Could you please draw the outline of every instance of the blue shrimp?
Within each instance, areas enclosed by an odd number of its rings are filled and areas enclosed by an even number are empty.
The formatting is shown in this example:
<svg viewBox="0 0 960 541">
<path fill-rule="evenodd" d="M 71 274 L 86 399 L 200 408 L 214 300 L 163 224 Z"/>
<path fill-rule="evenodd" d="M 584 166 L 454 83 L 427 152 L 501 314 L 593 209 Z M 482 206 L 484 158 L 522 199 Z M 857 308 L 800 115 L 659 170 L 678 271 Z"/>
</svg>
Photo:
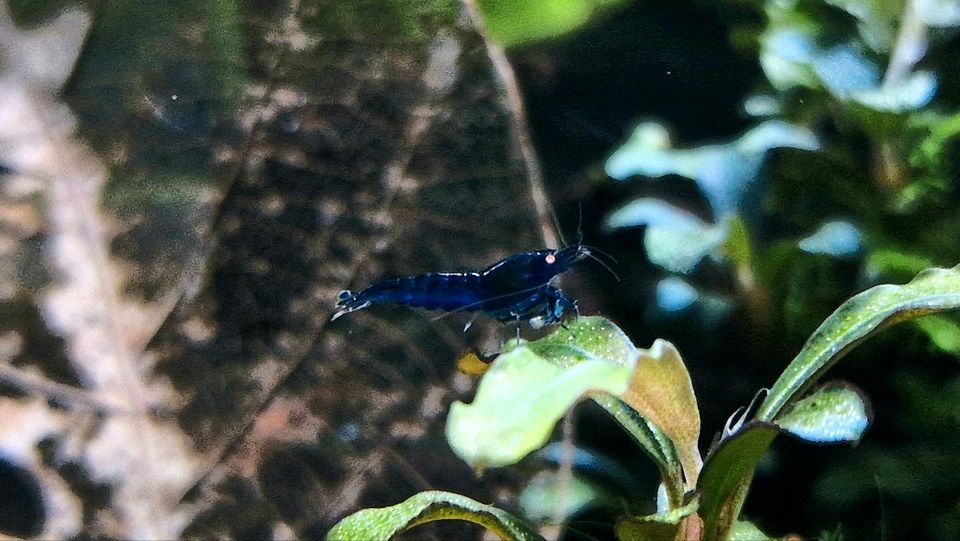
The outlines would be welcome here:
<svg viewBox="0 0 960 541">
<path fill-rule="evenodd" d="M 521 320 L 528 320 L 532 327 L 538 328 L 557 323 L 569 312 L 577 312 L 577 302 L 551 284 L 552 280 L 569 269 L 573 263 L 589 257 L 601 262 L 588 247 L 578 243 L 558 250 L 549 249 L 520 253 L 506 258 L 479 272 L 429 273 L 380 281 L 358 292 L 343 291 L 338 295 L 337 309 L 331 320 L 372 305 L 389 303 L 433 310 L 476 312 L 483 313 L 501 322 L 516 321 L 518 331 Z"/>
</svg>

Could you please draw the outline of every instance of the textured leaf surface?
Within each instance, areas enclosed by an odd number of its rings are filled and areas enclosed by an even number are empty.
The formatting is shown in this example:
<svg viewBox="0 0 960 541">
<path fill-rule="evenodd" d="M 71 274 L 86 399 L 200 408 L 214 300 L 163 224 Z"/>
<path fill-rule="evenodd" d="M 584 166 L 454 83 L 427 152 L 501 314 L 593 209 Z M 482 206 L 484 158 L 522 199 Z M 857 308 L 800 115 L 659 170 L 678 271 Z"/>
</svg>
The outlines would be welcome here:
<svg viewBox="0 0 960 541">
<path fill-rule="evenodd" d="M 438 491 L 429 491 L 417 494 L 403 502 L 389 507 L 361 510 L 345 518 L 329 531 L 326 537 L 327 541 L 353 541 L 386 540 L 403 531 L 424 523 L 441 520 L 461 520 L 476 523 L 495 533 L 505 540 L 532 541 L 544 539 L 529 526 L 507 513 L 494 507 L 482 504 L 464 496 Z"/>
<path fill-rule="evenodd" d="M 338 290 L 361 287 L 386 275 L 482 268 L 510 254 L 543 247 L 533 203 L 529 149 L 524 150 L 511 76 L 495 67 L 499 52 L 486 46 L 469 5 L 445 0 L 430 1 L 145 3 L 122 0 L 87 15 L 72 8 L 54 20 L 20 27 L 0 11 L 0 78 L 4 85 L 0 133 L 3 226 L 0 254 L 2 324 L 22 346 L 3 363 L 3 380 L 20 391 L 45 397 L 70 419 L 43 445 L 89 483 L 72 486 L 77 500 L 62 498 L 64 514 L 43 537 L 170 538 L 182 536 L 239 538 L 316 537 L 348 512 L 430 484 L 490 499 L 490 484 L 476 480 L 442 440 L 446 405 L 470 391 L 470 383 L 450 362 L 466 344 L 497 343 L 500 325 L 480 322 L 465 337 L 457 315 L 436 323 L 413 311 L 370 310 L 327 325 Z M 37 466 L 36 474 L 64 484 L 51 468 Z M 16 1 L 15 8 L 31 12 L 38 3 Z"/>
<path fill-rule="evenodd" d="M 566 329 L 558 329 L 548 337 L 528 345 L 521 345 L 497 358 L 482 379 L 473 402 L 469 405 L 459 402 L 452 404 L 447 426 L 447 435 L 451 446 L 460 457 L 476 468 L 496 467 L 515 463 L 544 444 L 550 436 L 557 421 L 586 393 L 603 391 L 615 395 L 623 393 L 627 388 L 633 363 L 632 345 L 617 328 L 602 318 L 591 317 L 578 319 Z"/>
<path fill-rule="evenodd" d="M 756 415 L 756 420 L 771 421 L 791 399 L 815 383 L 817 377 L 830 367 L 850 348 L 874 332 L 890 324 L 927 314 L 960 308 L 960 266 L 949 269 L 931 269 L 921 272 L 910 283 L 903 285 L 880 285 L 858 294 L 846 302 L 822 323 L 774 385 Z"/>
<path fill-rule="evenodd" d="M 859 392 L 847 385 L 837 384 L 829 385 L 794 403 L 782 414 L 776 418 L 775 423 L 787 432 L 802 439 L 816 443 L 827 443 L 858 440 L 870 423 L 869 409 L 863 397 Z"/>
</svg>

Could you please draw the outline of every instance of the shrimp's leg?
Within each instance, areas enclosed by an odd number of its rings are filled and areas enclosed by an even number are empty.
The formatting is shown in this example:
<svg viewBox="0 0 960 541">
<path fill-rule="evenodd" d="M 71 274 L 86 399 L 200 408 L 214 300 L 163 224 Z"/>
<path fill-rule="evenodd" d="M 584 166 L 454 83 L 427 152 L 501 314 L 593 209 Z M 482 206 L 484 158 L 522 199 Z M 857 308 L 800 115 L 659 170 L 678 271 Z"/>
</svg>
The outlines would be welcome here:
<svg viewBox="0 0 960 541">
<path fill-rule="evenodd" d="M 520 340 L 521 322 L 521 318 L 520 314 L 515 314 L 516 318 L 516 337 L 518 344 Z"/>
</svg>

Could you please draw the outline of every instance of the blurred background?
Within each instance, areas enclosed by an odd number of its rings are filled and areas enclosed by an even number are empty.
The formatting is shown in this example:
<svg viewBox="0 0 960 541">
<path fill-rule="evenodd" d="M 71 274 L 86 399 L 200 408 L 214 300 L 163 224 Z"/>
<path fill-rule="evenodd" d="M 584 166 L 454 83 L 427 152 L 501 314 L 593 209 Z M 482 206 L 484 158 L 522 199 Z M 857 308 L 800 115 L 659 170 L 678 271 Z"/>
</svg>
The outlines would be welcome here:
<svg viewBox="0 0 960 541">
<path fill-rule="evenodd" d="M 704 451 L 730 415 L 776 378 L 822 320 L 847 298 L 877 283 L 905 283 L 923 268 L 960 264 L 960 69 L 960 2 L 953 0 L 723 0 L 719 1 L 537 0 L 294 2 L 165 2 L 15 0 L 0 15 L 0 245 L 0 398 L 0 533 L 23 537 L 320 537 L 336 520 L 361 507 L 390 505 L 428 487 L 460 492 L 540 521 L 551 519 L 553 493 L 534 490 L 558 460 L 550 451 L 477 480 L 442 441 L 448 403 L 471 398 L 474 379 L 456 371 L 456 356 L 468 347 L 495 350 L 502 330 L 490 321 L 461 334 L 464 321 L 385 307 L 327 322 L 337 293 L 388 276 L 483 267 L 513 253 L 542 248 L 554 226 L 538 196 L 554 207 L 561 236 L 582 239 L 616 258 L 617 278 L 587 262 L 563 277 L 564 290 L 579 300 L 581 313 L 608 316 L 642 348 L 661 337 L 675 343 L 688 366 L 701 410 Z M 873 405 L 873 425 L 857 445 L 815 446 L 779 437 L 755 479 L 743 513 L 769 534 L 826 539 L 960 539 L 960 475 L 954 452 L 960 442 L 960 317 L 936 315 L 889 329 L 856 348 L 829 376 L 860 386 Z M 610 538 L 616 516 L 654 510 L 657 470 L 605 413 L 584 403 L 566 437 L 578 451 L 575 470 L 586 494 L 560 531 L 568 539 Z M 479 528 L 449 524 L 415 530 L 412 538 L 479 538 Z"/>
</svg>

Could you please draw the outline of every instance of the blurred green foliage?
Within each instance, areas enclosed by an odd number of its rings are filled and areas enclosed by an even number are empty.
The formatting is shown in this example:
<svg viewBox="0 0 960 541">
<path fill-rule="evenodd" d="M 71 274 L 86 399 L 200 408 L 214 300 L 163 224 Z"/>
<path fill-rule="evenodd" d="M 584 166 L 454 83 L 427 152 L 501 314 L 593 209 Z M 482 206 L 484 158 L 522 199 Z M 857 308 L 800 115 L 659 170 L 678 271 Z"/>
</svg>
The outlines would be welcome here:
<svg viewBox="0 0 960 541">
<path fill-rule="evenodd" d="M 744 96 L 743 110 L 758 126 L 719 144 L 673 146 L 666 127 L 658 119 L 642 118 L 632 135 L 605 163 L 608 175 L 618 181 L 693 182 L 711 215 L 704 215 L 699 205 L 645 196 L 624 203 L 607 217 L 607 228 L 642 227 L 642 251 L 662 272 L 654 300 L 661 313 L 688 311 L 721 295 L 735 303 L 757 331 L 792 343 L 809 334 L 825 313 L 851 292 L 880 282 L 903 281 L 925 267 L 960 262 L 960 194 L 957 182 L 960 143 L 956 86 L 956 41 L 960 27 L 960 2 L 947 0 L 770 0 L 763 2 L 727 2 L 728 7 L 755 12 L 732 23 L 729 39 L 762 67 L 764 78 L 753 82 L 753 94 Z M 898 426 L 884 436 L 905 439 L 894 445 L 867 440 L 867 447 L 832 465 L 818 482 L 812 506 L 851 520 L 838 530 L 858 538 L 874 536 L 909 516 L 914 533 L 928 539 L 960 539 L 960 482 L 944 465 L 960 441 L 960 395 L 946 391 L 953 383 L 932 381 L 915 364 L 920 356 L 956 356 L 960 351 L 960 326 L 955 315 L 939 315 L 917 320 L 913 327 L 929 338 L 919 348 L 916 341 L 897 342 L 898 357 L 882 357 L 884 366 L 897 365 L 895 376 L 878 371 L 875 385 L 888 386 L 890 404 L 900 404 Z M 878 503 L 893 500 L 882 525 L 854 517 L 854 512 Z M 697 318 L 707 332 L 724 324 L 722 319 Z M 777 135 L 756 132 L 776 125 Z M 863 475 L 864 463 L 877 479 Z"/>
<path fill-rule="evenodd" d="M 495 40 L 507 47 L 526 44 L 554 37 L 576 29 L 591 19 L 597 12 L 626 3 L 626 0 L 478 0 L 487 30 Z"/>
</svg>

